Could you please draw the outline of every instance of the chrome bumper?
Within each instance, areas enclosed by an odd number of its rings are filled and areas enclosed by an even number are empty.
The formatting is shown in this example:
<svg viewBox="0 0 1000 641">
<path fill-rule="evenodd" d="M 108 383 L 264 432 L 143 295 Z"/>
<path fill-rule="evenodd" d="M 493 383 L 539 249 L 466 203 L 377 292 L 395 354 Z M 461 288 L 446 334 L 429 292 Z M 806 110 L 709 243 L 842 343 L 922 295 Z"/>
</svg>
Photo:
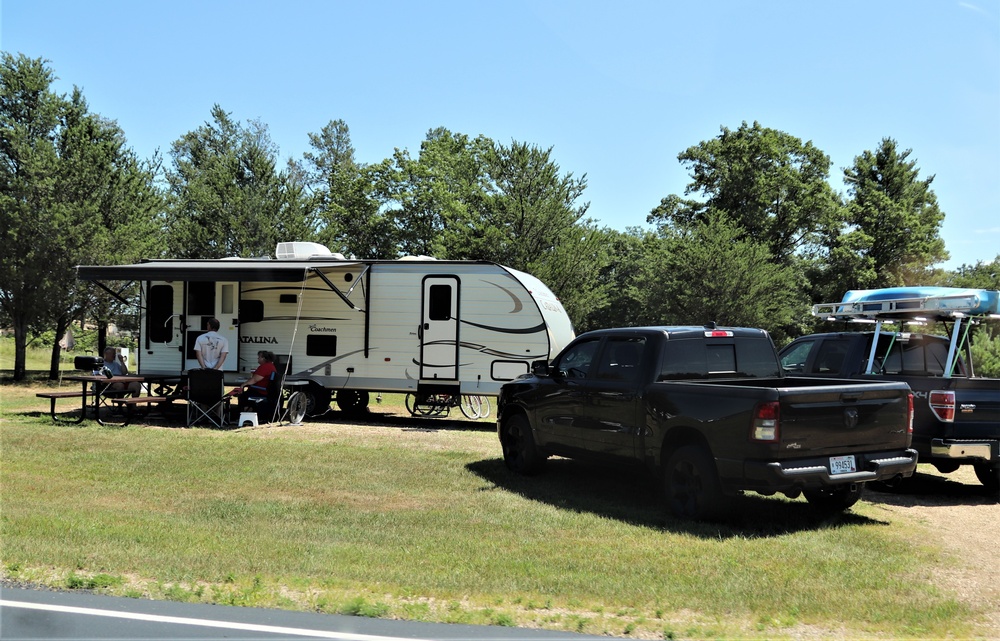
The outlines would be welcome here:
<svg viewBox="0 0 1000 641">
<path fill-rule="evenodd" d="M 931 443 L 931 452 L 934 457 L 961 459 L 979 459 L 992 461 L 1000 459 L 1000 441 L 957 440 L 933 439 Z"/>
</svg>

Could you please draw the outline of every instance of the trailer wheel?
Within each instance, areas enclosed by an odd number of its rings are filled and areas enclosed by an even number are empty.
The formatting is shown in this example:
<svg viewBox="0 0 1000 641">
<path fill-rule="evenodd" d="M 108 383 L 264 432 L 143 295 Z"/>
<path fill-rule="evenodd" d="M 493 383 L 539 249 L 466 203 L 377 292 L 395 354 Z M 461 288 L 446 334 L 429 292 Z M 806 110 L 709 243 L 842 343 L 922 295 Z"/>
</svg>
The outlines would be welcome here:
<svg viewBox="0 0 1000 641">
<path fill-rule="evenodd" d="M 1000 493 L 1000 463 L 990 464 L 992 463 L 976 463 L 974 467 L 976 475 L 988 493 L 993 494 Z"/>
<path fill-rule="evenodd" d="M 514 472 L 524 475 L 533 475 L 540 471 L 544 465 L 545 457 L 538 451 L 527 417 L 517 414 L 504 421 L 500 436 L 504 461 L 507 468 Z"/>
<path fill-rule="evenodd" d="M 715 520 L 724 515 L 728 501 L 722 491 L 721 486 L 712 458 L 704 448 L 697 445 L 687 445 L 679 448 L 669 457 L 663 469 L 663 486 L 667 505 L 674 515 L 683 518 L 698 520 Z"/>
<path fill-rule="evenodd" d="M 320 416 L 328 411 L 331 397 L 330 390 L 314 382 L 311 382 L 302 393 L 305 395 L 306 403 L 306 416 L 311 417 Z"/>
<path fill-rule="evenodd" d="M 833 513 L 845 511 L 854 505 L 861 498 L 864 488 L 864 482 L 855 484 L 846 484 L 813 490 L 804 490 L 803 494 L 811 506 L 817 510 L 826 513 Z"/>
<path fill-rule="evenodd" d="M 368 391 L 358 390 L 343 389 L 337 391 L 336 398 L 337 405 L 340 410 L 346 413 L 354 413 L 363 411 L 367 408 L 370 400 Z"/>
</svg>

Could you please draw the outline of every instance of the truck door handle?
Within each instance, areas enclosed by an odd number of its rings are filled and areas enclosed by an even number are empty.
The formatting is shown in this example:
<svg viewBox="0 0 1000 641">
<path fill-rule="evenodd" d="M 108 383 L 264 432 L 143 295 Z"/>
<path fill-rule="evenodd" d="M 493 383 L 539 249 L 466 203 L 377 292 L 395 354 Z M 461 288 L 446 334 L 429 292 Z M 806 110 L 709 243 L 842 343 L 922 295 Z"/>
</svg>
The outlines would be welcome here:
<svg viewBox="0 0 1000 641">
<path fill-rule="evenodd" d="M 845 402 L 856 402 L 862 398 L 863 394 L 859 392 L 854 392 L 852 393 L 845 393 L 841 394 L 841 400 Z"/>
</svg>

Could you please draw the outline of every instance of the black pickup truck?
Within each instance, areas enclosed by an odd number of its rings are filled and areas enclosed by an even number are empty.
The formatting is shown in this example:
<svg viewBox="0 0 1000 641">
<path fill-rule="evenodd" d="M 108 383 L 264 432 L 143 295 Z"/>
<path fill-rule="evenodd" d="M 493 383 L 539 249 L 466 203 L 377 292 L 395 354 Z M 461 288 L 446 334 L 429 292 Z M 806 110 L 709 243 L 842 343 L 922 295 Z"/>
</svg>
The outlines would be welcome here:
<svg viewBox="0 0 1000 641">
<path fill-rule="evenodd" d="M 948 372 L 949 338 L 935 335 L 881 331 L 876 349 L 872 352 L 873 332 L 843 332 L 815 334 L 802 337 L 785 346 L 780 353 L 781 366 L 788 375 L 833 378 L 845 378 L 869 381 L 899 381 L 908 384 L 915 396 L 913 445 L 919 454 L 920 462 L 933 464 L 941 473 L 955 472 L 961 465 L 972 465 L 978 477 L 989 493 L 1000 493 L 1000 379 L 971 376 L 971 352 L 959 353 L 953 372 Z"/>
<path fill-rule="evenodd" d="M 931 286 L 902 287 L 847 291 L 840 302 L 814 304 L 812 314 L 832 322 L 867 323 L 874 331 L 815 334 L 800 338 L 781 349 L 780 360 L 786 374 L 871 381 L 896 381 L 908 383 L 915 396 L 913 443 L 922 463 L 931 463 L 943 473 L 953 472 L 963 465 L 971 465 L 988 493 L 1000 495 L 1000 379 L 976 376 L 970 344 L 979 326 L 1000 320 L 1000 291 Z M 904 330 L 934 324 L 944 327 L 951 338 L 911 332 Z"/>
<path fill-rule="evenodd" d="M 498 433 L 506 466 L 521 474 L 536 474 L 550 455 L 643 465 L 657 478 L 675 515 L 693 518 L 716 518 L 725 514 L 731 497 L 743 491 L 804 497 L 818 509 L 841 511 L 858 501 L 865 483 L 912 475 L 918 454 L 911 447 L 912 396 L 904 383 L 858 383 L 783 376 L 771 338 L 763 329 L 719 328 L 711 324 L 704 327 L 659 327 L 607 329 L 581 334 L 550 363 L 535 362 L 532 373 L 503 385 L 498 401 Z"/>
</svg>

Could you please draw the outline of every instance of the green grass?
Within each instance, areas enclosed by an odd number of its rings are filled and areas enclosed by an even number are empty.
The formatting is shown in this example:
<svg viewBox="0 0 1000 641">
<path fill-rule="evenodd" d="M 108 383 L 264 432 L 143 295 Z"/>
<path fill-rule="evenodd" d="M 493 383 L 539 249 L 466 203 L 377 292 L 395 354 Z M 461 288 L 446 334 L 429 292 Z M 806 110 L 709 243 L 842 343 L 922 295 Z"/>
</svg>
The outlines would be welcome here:
<svg viewBox="0 0 1000 641">
<path fill-rule="evenodd" d="M 26 348 L 25 369 L 30 372 L 47 374 L 49 370 L 52 352 L 51 347 L 38 345 L 37 343 Z M 0 341 L 0 370 L 9 374 L 13 371 L 15 360 L 15 349 L 13 337 L 2 337 Z M 60 370 L 73 370 L 73 357 L 84 352 L 70 352 L 62 351 L 60 357 Z"/>
<path fill-rule="evenodd" d="M 31 387 L 0 386 L 0 538 L 3 542 L 0 572 L 11 578 L 124 595 L 435 621 L 542 627 L 641 638 L 791 638 L 805 626 L 846 637 L 937 638 L 974 634 L 972 611 L 935 587 L 929 576 L 946 562 L 907 525 L 887 521 L 875 505 L 860 503 L 850 515 L 819 521 L 802 500 L 748 498 L 725 525 L 690 524 L 667 517 L 645 476 L 554 459 L 547 474 L 529 480 L 509 474 L 500 461 L 498 443 L 489 423 L 445 423 L 439 430 L 396 426 L 312 424 L 226 432 L 198 429 L 53 425 Z M 389 399 L 374 412 L 393 410 L 398 399 Z"/>
</svg>

